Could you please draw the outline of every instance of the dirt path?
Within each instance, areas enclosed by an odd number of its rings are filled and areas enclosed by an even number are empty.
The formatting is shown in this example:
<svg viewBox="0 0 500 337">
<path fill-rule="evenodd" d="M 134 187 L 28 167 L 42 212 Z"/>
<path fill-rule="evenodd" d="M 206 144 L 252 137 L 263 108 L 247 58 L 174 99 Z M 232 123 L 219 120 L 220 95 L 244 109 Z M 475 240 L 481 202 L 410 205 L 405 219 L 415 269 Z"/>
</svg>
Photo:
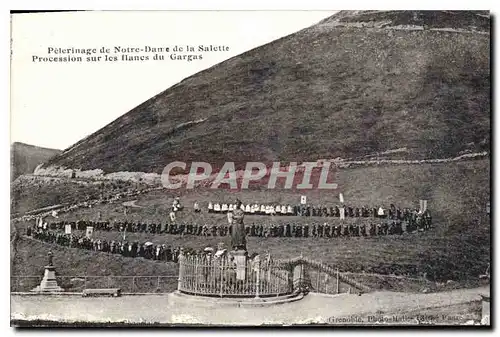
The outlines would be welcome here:
<svg viewBox="0 0 500 337">
<path fill-rule="evenodd" d="M 136 204 L 137 200 L 133 200 L 131 201 L 127 201 L 122 203 L 123 206 L 138 208 L 143 208 L 143 206 L 140 206 Z"/>
<path fill-rule="evenodd" d="M 403 314 L 410 311 L 449 306 L 480 300 L 480 294 L 489 294 L 489 287 L 463 289 L 440 293 L 420 294 L 381 292 L 361 295 L 342 295 L 332 296 L 317 294 L 310 294 L 300 301 L 268 307 L 244 307 L 224 306 L 208 302 L 193 302 L 167 295 L 128 296 L 108 299 L 65 296 L 11 296 L 11 319 L 35 319 L 102 322 L 146 322 L 167 323 L 245 325 L 276 324 L 337 323 L 342 316 L 358 319 L 366 323 L 368 315 L 382 312 L 387 313 Z"/>
</svg>

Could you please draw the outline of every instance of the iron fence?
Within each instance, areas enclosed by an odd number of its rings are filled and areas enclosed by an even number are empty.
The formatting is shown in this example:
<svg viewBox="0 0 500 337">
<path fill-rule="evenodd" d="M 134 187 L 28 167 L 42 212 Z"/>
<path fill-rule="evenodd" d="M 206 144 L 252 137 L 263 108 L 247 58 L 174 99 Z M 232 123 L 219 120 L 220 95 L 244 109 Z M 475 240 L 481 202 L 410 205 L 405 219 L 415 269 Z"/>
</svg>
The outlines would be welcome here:
<svg viewBox="0 0 500 337">
<path fill-rule="evenodd" d="M 169 293 L 175 291 L 177 287 L 178 275 L 156 276 L 118 276 L 113 275 L 109 276 L 56 276 L 57 284 L 67 292 L 81 292 L 86 289 L 116 288 L 120 288 L 123 293 Z M 11 284 L 10 288 L 11 292 L 29 292 L 41 283 L 43 276 L 11 276 Z"/>
<path fill-rule="evenodd" d="M 293 275 L 291 269 L 283 269 L 280 261 L 266 260 L 246 260 L 244 264 L 240 267 L 232 260 L 228 256 L 212 257 L 194 255 L 180 257 L 179 282 L 178 289 L 185 293 L 196 295 L 226 297 L 261 297 L 278 296 L 292 293 L 293 289 Z"/>
<path fill-rule="evenodd" d="M 302 257 L 284 260 L 275 260 L 270 258 L 246 259 L 242 269 L 238 270 L 237 264 L 226 256 L 218 257 L 203 255 L 183 255 L 179 267 L 179 274 L 171 275 L 141 276 L 56 276 L 58 285 L 68 292 L 81 292 L 85 289 L 120 288 L 123 293 L 168 293 L 176 290 L 195 295 L 213 296 L 222 297 L 227 296 L 256 297 L 277 296 L 293 293 L 294 291 L 306 289 L 319 293 L 334 294 L 354 292 L 369 292 L 374 290 L 371 286 L 385 285 L 394 283 L 393 288 L 400 281 L 406 283 L 414 282 L 418 286 L 427 285 L 428 281 L 421 278 L 415 278 L 399 275 L 390 275 L 363 273 L 341 272 L 337 269 L 318 261 Z M 11 276 L 11 292 L 29 292 L 40 284 L 43 275 L 38 276 Z M 239 273 L 244 273 L 245 277 L 238 277 Z M 369 288 L 364 282 L 370 283 Z"/>
</svg>

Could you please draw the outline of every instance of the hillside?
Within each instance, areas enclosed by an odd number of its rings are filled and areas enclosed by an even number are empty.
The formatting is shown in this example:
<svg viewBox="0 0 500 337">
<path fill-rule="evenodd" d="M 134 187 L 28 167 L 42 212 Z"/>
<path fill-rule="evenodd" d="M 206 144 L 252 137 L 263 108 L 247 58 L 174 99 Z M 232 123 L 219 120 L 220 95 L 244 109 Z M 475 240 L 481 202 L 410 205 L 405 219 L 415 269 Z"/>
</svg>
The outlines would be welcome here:
<svg viewBox="0 0 500 337">
<path fill-rule="evenodd" d="M 490 198 L 490 162 L 486 159 L 474 161 L 452 163 L 374 167 L 364 167 L 340 170 L 337 176 L 339 190 L 329 194 L 317 190 L 304 192 L 311 204 L 338 204 L 338 192 L 343 192 L 347 204 L 358 206 L 367 205 L 371 206 L 395 204 L 401 207 L 417 207 L 419 198 L 427 199 L 433 218 L 434 228 L 428 232 L 410 236 L 394 236 L 370 238 L 323 240 L 249 237 L 249 250 L 261 253 L 270 252 L 278 258 L 292 258 L 301 254 L 317 259 L 346 271 L 408 274 L 417 277 L 425 272 L 430 280 L 444 281 L 453 280 L 462 286 L 477 286 L 478 276 L 484 273 L 490 261 L 490 220 L 485 207 Z M 204 213 L 194 214 L 191 209 L 195 200 L 204 208 L 209 202 L 231 202 L 237 197 L 245 202 L 278 203 L 298 203 L 299 194 L 286 190 L 274 190 L 270 191 L 248 190 L 230 193 L 224 190 L 196 189 L 184 191 L 181 198 L 187 210 L 177 215 L 180 222 L 218 224 L 226 222 L 225 216 Z M 122 203 L 101 204 L 91 208 L 81 208 L 66 214 L 59 214 L 59 219 L 71 221 L 83 219 L 96 219 L 98 213 L 105 219 L 116 221 L 166 222 L 174 193 L 170 191 L 156 191 L 134 197 L 141 208 L 132 208 L 124 215 Z M 221 237 L 204 237 L 160 235 L 146 233 L 129 234 L 129 239 L 198 248 L 214 245 L 221 241 Z M 308 223 L 339 220 L 329 218 L 289 217 L 265 217 L 247 215 L 244 223 Z M 50 188 L 27 190 L 37 200 L 49 200 Z M 121 232 L 101 232 L 100 236 L 112 240 L 119 239 Z M 34 257 L 15 262 L 29 273 L 33 266 L 22 267 Z M 68 263 L 81 264 L 84 260 L 76 255 L 72 257 L 68 256 Z M 20 222 L 15 225 L 21 232 L 34 222 Z M 34 255 L 45 255 L 39 246 L 32 248 Z M 76 198 L 79 194 L 75 193 L 67 196 Z M 31 251 L 28 244 L 22 250 Z M 48 217 L 46 221 L 56 221 Z M 362 280 L 369 283 L 375 280 Z"/>
<path fill-rule="evenodd" d="M 78 169 L 102 169 L 106 172 L 135 171 L 160 173 L 167 164 L 174 161 L 207 161 L 215 165 L 229 160 L 241 163 L 248 161 L 300 161 L 339 157 L 346 158 L 357 157 L 404 147 L 408 149 L 407 159 L 452 157 L 464 151 L 490 150 L 490 20 L 487 12 L 370 11 L 366 12 L 341 12 L 313 26 L 242 54 L 192 76 L 150 99 L 48 161 L 48 164 Z"/>
<path fill-rule="evenodd" d="M 18 237 L 11 242 L 11 275 L 16 276 L 11 279 L 11 291 L 29 291 L 39 283 L 41 279 L 20 277 L 17 276 L 36 276 L 43 275 L 44 266 L 47 262 L 48 251 L 52 251 L 57 269 L 58 282 L 64 288 L 74 291 L 82 290 L 83 281 L 82 276 L 107 276 L 111 275 L 118 276 L 164 276 L 161 280 L 161 290 L 170 291 L 176 290 L 178 267 L 175 263 L 162 263 L 150 260 L 126 258 L 126 257 L 98 252 L 78 250 L 73 248 L 62 247 L 54 244 L 49 244 L 26 238 Z M 104 277 L 96 277 L 87 279 L 87 286 L 92 287 L 106 287 L 110 285 L 120 287 L 125 291 L 131 291 L 132 278 L 114 278 L 110 280 Z M 141 289 L 148 291 L 154 291 L 158 282 L 157 278 L 152 278 L 143 277 L 134 281 L 136 290 Z"/>
<path fill-rule="evenodd" d="M 79 179 L 71 179 L 52 177 L 45 177 L 30 175 L 22 175 L 11 183 L 11 214 L 15 216 L 33 210 L 49 206 L 65 204 L 72 204 L 88 200 L 103 199 L 108 199 L 114 195 L 144 188 L 144 186 L 121 181 L 95 181 Z"/>
<path fill-rule="evenodd" d="M 40 164 L 61 153 L 61 150 L 45 148 L 26 144 L 18 142 L 14 142 L 11 146 L 11 181 L 15 180 L 19 176 L 23 174 L 33 173 L 34 169 Z"/>
</svg>

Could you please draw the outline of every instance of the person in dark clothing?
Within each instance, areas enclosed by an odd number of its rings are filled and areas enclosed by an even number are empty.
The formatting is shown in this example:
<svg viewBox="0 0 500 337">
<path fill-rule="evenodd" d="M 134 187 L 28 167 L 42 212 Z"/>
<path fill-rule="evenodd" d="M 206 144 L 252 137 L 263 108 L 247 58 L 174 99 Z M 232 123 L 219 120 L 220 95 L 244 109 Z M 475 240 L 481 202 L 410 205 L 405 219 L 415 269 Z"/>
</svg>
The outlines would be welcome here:
<svg viewBox="0 0 500 337">
<path fill-rule="evenodd" d="M 360 235 L 364 237 L 365 236 L 367 235 L 366 230 L 366 223 L 365 225 L 364 223 L 360 225 Z"/>
<path fill-rule="evenodd" d="M 323 224 L 319 223 L 321 224 L 318 224 L 318 236 L 322 238 L 324 233 L 323 232 L 323 228 L 324 228 Z"/>
<path fill-rule="evenodd" d="M 354 224 L 353 227 L 353 235 L 357 237 L 360 236 L 360 229 L 358 224 Z"/>
<path fill-rule="evenodd" d="M 298 225 L 297 228 L 297 232 L 298 236 L 296 237 L 303 237 L 303 227 L 302 225 Z"/>
<path fill-rule="evenodd" d="M 340 210 L 338 206 L 335 206 L 334 212 L 334 216 L 336 217 L 340 217 Z"/>
<path fill-rule="evenodd" d="M 329 215 L 329 213 L 328 215 L 329 211 L 327 207 L 325 206 L 324 205 L 321 209 L 321 214 L 322 212 L 321 216 L 326 217 Z"/>
<path fill-rule="evenodd" d="M 137 241 L 132 244 L 131 255 L 132 257 L 136 257 L 137 255 L 138 245 L 139 245 Z"/>
<path fill-rule="evenodd" d="M 331 238 L 331 228 L 330 224 L 326 223 L 324 227 L 324 236 L 328 238 Z"/>
<path fill-rule="evenodd" d="M 169 245 L 166 249 L 165 256 L 167 262 L 171 262 L 172 260 L 172 251 Z"/>
</svg>

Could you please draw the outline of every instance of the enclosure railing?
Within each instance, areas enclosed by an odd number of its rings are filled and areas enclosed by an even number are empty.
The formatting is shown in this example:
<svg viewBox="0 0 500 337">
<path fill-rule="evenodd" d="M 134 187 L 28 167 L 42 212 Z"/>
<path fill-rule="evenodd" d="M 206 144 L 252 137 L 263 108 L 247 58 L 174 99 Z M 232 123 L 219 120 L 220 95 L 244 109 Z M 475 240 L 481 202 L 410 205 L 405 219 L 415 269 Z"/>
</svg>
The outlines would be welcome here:
<svg viewBox="0 0 500 337">
<path fill-rule="evenodd" d="M 169 293 L 175 291 L 177 287 L 178 275 L 152 276 L 119 276 L 111 275 L 109 276 L 56 276 L 57 284 L 67 292 L 81 292 L 86 289 L 109 288 L 120 288 L 123 293 Z M 11 292 L 29 292 L 41 283 L 43 276 L 11 276 Z"/>
<path fill-rule="evenodd" d="M 227 255 L 216 257 L 209 255 L 182 255 L 179 260 L 179 279 L 178 290 L 184 293 L 203 296 L 232 297 L 265 297 L 285 295 L 293 292 L 293 277 L 292 270 L 288 268 L 284 268 L 280 261 L 253 259 L 246 259 L 244 265 L 239 268 L 244 269 L 244 277 L 240 278 L 236 277 L 238 273 L 243 273 L 243 270 L 239 270 L 235 262 Z"/>
<path fill-rule="evenodd" d="M 368 276 L 384 278 L 400 278 L 404 280 L 414 280 L 408 277 L 389 275 L 342 272 L 324 263 L 303 257 L 282 260 L 274 259 L 268 256 L 251 259 L 247 258 L 244 267 L 245 278 L 238 280 L 237 275 L 238 271 L 236 264 L 227 254 L 217 258 L 212 255 L 192 255 L 182 254 L 179 259 L 179 274 L 146 276 L 127 275 L 123 276 L 112 275 L 106 276 L 56 276 L 58 285 L 68 292 L 81 292 L 86 289 L 105 288 L 120 288 L 123 293 L 168 293 L 176 290 L 193 295 L 225 297 L 264 297 L 284 295 L 306 289 L 316 292 L 334 294 L 356 291 L 368 292 L 372 290 L 357 280 L 360 276 L 362 280 Z M 11 276 L 11 292 L 29 292 L 40 284 L 43 277 L 39 276 Z"/>
</svg>

